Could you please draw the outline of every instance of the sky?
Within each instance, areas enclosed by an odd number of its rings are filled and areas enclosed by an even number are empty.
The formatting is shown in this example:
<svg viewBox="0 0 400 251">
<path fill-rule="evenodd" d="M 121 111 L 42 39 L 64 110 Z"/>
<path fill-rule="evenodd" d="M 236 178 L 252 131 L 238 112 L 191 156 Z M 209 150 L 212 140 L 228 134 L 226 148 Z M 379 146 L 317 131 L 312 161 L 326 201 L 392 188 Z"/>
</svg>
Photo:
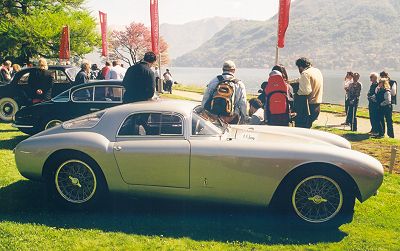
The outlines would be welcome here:
<svg viewBox="0 0 400 251">
<path fill-rule="evenodd" d="M 159 0 L 160 24 L 166 23 L 171 24 L 181 24 L 193 21 L 216 16 L 223 17 L 230 17 L 253 20 L 266 20 L 276 14 L 278 9 L 279 0 Z M 94 17 L 98 17 L 98 10 L 108 13 L 108 25 L 126 26 L 132 22 L 138 22 L 143 23 L 147 26 L 150 26 L 150 17 L 149 10 L 150 0 L 87 0 L 86 6 L 91 11 Z"/>
</svg>

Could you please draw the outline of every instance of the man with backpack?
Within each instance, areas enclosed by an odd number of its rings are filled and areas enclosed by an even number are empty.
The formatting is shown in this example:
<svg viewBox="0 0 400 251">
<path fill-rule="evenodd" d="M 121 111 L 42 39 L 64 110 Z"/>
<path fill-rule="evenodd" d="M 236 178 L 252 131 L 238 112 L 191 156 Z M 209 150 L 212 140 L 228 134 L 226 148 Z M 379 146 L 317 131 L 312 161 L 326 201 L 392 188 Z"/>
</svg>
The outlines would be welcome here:
<svg viewBox="0 0 400 251">
<path fill-rule="evenodd" d="M 236 79 L 234 75 L 236 70 L 236 66 L 234 62 L 229 60 L 224 62 L 222 69 L 223 71 L 222 75 L 219 75 L 210 81 L 204 94 L 202 102 L 203 108 L 218 116 L 226 122 L 229 123 L 245 123 L 247 119 L 247 106 L 245 86 L 242 81 Z"/>
</svg>

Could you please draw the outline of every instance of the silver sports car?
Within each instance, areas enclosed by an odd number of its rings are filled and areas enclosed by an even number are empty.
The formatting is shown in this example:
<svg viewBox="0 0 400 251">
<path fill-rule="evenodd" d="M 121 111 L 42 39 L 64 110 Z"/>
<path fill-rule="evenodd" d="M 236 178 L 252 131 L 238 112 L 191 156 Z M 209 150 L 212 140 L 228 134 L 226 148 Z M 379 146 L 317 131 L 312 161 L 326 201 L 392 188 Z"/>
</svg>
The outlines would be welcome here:
<svg viewBox="0 0 400 251">
<path fill-rule="evenodd" d="M 21 174 L 29 179 L 44 181 L 56 202 L 75 207 L 88 207 L 101 200 L 105 192 L 119 192 L 139 195 L 189 199 L 253 205 L 278 208 L 292 215 L 298 221 L 313 225 L 322 225 L 335 222 L 344 216 L 352 215 L 356 197 L 361 203 L 376 193 L 383 180 L 383 168 L 379 161 L 365 154 L 352 150 L 349 142 L 341 137 L 316 130 L 282 127 L 241 125 L 228 126 L 193 102 L 170 100 L 160 100 L 123 105 L 65 122 L 61 125 L 33 136 L 20 143 L 14 150 L 17 166 Z"/>
</svg>

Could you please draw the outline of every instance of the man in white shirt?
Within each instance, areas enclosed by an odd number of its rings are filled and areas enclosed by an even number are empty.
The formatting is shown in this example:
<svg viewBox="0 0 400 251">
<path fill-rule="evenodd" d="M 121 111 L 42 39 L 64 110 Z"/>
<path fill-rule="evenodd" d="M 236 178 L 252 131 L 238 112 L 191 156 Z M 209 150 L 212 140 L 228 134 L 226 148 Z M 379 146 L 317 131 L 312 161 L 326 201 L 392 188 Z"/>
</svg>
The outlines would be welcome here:
<svg viewBox="0 0 400 251">
<path fill-rule="evenodd" d="M 120 63 L 119 61 L 114 61 L 112 62 L 113 66 L 110 70 L 109 75 L 109 79 L 123 79 L 125 75 L 127 69 L 123 68 Z"/>
<path fill-rule="evenodd" d="M 312 128 L 312 123 L 318 118 L 320 111 L 320 104 L 322 103 L 323 89 L 323 76 L 320 70 L 313 67 L 309 59 L 302 57 L 304 58 L 299 58 L 296 62 L 296 66 L 297 66 L 301 75 L 298 81 L 299 85 L 299 89 L 295 98 L 296 109 L 295 109 L 297 114 L 296 119 L 296 127 L 308 128 Z M 297 81 L 290 81 L 290 83 L 297 82 Z"/>
</svg>

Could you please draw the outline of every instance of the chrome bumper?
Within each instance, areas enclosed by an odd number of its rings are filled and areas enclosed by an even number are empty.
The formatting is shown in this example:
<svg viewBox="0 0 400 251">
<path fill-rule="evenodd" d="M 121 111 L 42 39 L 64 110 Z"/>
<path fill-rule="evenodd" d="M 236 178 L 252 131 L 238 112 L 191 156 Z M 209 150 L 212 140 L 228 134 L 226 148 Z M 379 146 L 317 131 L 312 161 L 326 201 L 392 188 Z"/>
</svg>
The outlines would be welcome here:
<svg viewBox="0 0 400 251">
<path fill-rule="evenodd" d="M 27 125 L 22 125 L 12 124 L 12 127 L 17 128 L 32 128 L 35 126 Z"/>
</svg>

